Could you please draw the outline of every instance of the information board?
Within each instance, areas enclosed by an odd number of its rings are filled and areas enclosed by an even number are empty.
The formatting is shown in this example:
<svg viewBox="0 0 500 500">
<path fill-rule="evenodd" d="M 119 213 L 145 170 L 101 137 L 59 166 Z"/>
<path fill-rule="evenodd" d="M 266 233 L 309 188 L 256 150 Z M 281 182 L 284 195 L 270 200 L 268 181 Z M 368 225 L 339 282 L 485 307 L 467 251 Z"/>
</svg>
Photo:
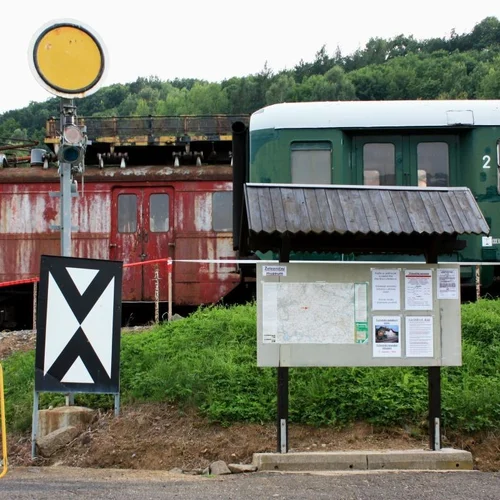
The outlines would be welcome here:
<svg viewBox="0 0 500 500">
<path fill-rule="evenodd" d="M 461 366 L 461 339 L 459 266 L 455 264 L 411 264 L 405 265 L 349 263 L 327 262 L 296 263 L 273 265 L 257 264 L 258 348 L 258 366 Z"/>
</svg>

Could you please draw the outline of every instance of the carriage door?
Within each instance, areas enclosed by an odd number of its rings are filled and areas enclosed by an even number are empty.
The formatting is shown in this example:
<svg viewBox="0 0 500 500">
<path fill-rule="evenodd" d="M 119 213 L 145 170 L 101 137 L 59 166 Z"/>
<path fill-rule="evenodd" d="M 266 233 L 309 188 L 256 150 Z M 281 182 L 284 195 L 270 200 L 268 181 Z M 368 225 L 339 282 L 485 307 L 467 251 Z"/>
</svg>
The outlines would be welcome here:
<svg viewBox="0 0 500 500">
<path fill-rule="evenodd" d="M 143 241 L 143 251 L 145 256 L 145 260 L 150 260 L 161 259 L 174 256 L 170 253 L 173 248 L 173 219 L 172 215 L 173 199 L 173 190 L 164 188 L 156 189 L 144 189 L 143 194 L 143 226 L 144 230 Z M 148 301 L 155 300 L 155 288 L 156 284 L 155 273 L 155 264 L 143 266 L 143 300 Z M 164 301 L 168 300 L 168 283 L 165 263 L 159 263 L 159 279 L 158 284 L 159 288 L 160 300 Z"/>
<path fill-rule="evenodd" d="M 122 260 L 124 264 L 148 261 L 168 257 L 172 235 L 171 225 L 172 221 L 172 193 L 170 189 L 159 189 L 122 188 L 113 190 L 112 219 L 110 245 L 110 260 Z M 124 301 L 155 300 L 155 265 L 147 264 L 124 268 L 123 275 L 122 293 Z M 160 263 L 160 300 L 167 300 L 167 288 L 166 265 Z"/>
<path fill-rule="evenodd" d="M 138 262 L 144 260 L 142 240 L 143 236 L 143 229 L 142 225 L 143 215 L 142 211 L 143 203 L 143 193 L 141 189 L 128 189 L 113 189 L 111 234 L 110 239 L 110 260 L 122 260 L 124 264 Z M 142 300 L 143 265 L 123 269 L 122 292 L 122 298 L 125 302 Z"/>
<path fill-rule="evenodd" d="M 354 173 L 353 180 L 355 184 L 379 186 L 400 185 L 408 184 L 409 180 L 405 174 L 403 167 L 403 140 L 401 136 L 390 135 L 386 136 L 377 136 L 359 136 L 354 138 L 355 151 L 354 162 Z"/>
</svg>

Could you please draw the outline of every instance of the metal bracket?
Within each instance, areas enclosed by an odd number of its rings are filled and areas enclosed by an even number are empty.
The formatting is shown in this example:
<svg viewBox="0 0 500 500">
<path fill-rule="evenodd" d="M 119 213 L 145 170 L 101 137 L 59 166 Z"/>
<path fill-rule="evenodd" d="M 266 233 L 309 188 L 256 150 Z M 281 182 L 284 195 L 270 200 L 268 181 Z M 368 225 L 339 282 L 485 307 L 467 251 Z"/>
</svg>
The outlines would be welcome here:
<svg viewBox="0 0 500 500">
<path fill-rule="evenodd" d="M 53 198 L 60 198 L 61 196 L 60 192 L 49 192 L 49 196 Z"/>
<path fill-rule="evenodd" d="M 441 448 L 440 424 L 440 419 L 435 417 L 434 422 L 434 450 L 438 452 Z"/>
<path fill-rule="evenodd" d="M 286 419 L 281 419 L 280 422 L 280 431 L 281 443 L 280 445 L 281 453 L 287 453 L 287 423 Z"/>
</svg>

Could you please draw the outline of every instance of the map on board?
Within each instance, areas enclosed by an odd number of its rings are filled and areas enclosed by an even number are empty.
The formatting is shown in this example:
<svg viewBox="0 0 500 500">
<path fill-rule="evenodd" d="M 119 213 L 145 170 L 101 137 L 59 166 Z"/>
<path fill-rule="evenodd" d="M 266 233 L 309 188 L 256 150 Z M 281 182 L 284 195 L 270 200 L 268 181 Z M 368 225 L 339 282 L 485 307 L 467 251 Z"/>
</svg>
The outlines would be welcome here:
<svg viewBox="0 0 500 500">
<path fill-rule="evenodd" d="M 355 316 L 355 283 L 263 283 L 263 343 L 319 343 L 350 344 L 355 342 L 356 323 Z M 366 308 L 366 299 L 364 306 Z"/>
</svg>

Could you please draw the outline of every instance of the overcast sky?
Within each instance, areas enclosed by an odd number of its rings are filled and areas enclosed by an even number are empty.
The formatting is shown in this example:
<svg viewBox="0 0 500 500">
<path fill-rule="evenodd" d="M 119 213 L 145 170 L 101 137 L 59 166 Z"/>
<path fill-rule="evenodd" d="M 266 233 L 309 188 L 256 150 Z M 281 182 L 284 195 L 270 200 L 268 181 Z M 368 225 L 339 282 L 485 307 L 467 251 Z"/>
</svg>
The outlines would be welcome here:
<svg viewBox="0 0 500 500">
<path fill-rule="evenodd" d="M 0 37 L 2 46 L 0 61 L 0 113 L 25 106 L 31 101 L 43 101 L 52 96 L 38 84 L 31 73 L 28 62 L 29 45 L 33 35 L 46 22 L 67 18 L 79 20 L 94 29 L 104 41 L 109 55 L 109 70 L 104 84 L 132 82 L 138 77 L 157 76 L 163 80 L 186 77 L 217 81 L 234 76 L 244 76 L 258 72 L 266 63 L 275 71 L 295 66 L 300 60 L 311 61 L 323 44 L 331 55 L 338 44 L 346 55 L 363 46 L 372 37 L 390 38 L 398 34 L 413 35 L 418 39 L 448 36 L 453 27 L 460 34 L 471 30 L 475 24 L 488 16 L 500 17 L 500 2 L 491 0 L 476 0 L 472 3 L 462 3 L 456 0 L 421 0 L 404 2 L 396 0 L 305 0 L 251 0 L 247 1 L 191 0 L 185 2 L 164 0 L 123 1 L 109 0 L 62 1 L 49 0 L 5 0 L 2 5 Z"/>
</svg>

